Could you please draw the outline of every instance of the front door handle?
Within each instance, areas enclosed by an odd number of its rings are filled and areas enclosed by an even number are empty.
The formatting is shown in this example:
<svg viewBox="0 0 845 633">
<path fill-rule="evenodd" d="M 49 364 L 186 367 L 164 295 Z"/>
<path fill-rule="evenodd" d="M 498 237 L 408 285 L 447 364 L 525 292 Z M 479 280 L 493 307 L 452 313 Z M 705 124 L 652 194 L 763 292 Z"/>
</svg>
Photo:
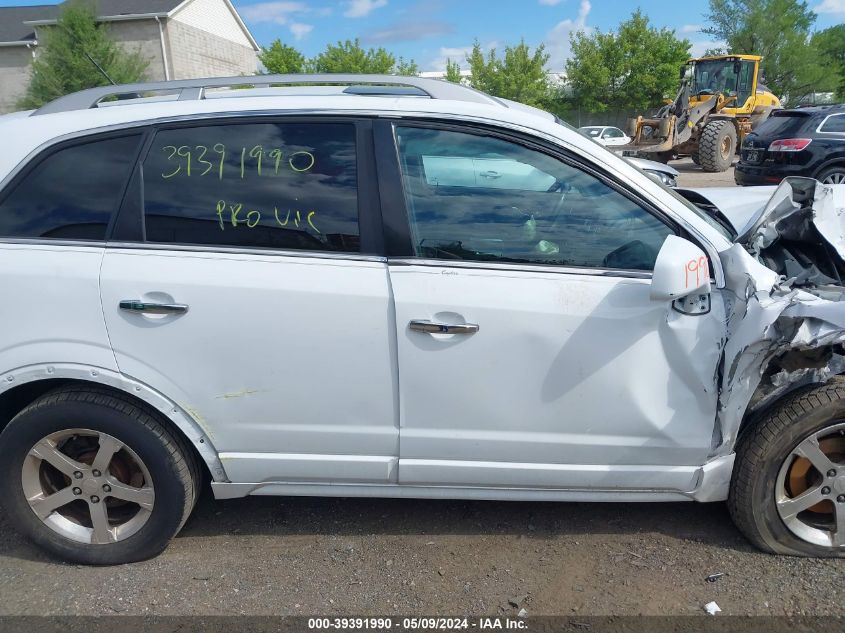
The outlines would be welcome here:
<svg viewBox="0 0 845 633">
<path fill-rule="evenodd" d="M 135 313 L 167 315 L 176 314 L 182 314 L 188 311 L 189 306 L 184 304 L 149 303 L 138 300 L 121 300 L 119 303 L 119 309 Z"/>
<path fill-rule="evenodd" d="M 450 324 L 434 322 L 427 320 L 415 320 L 410 321 L 409 326 L 411 330 L 419 332 L 438 334 L 473 334 L 479 332 L 479 325 L 475 324 Z"/>
</svg>

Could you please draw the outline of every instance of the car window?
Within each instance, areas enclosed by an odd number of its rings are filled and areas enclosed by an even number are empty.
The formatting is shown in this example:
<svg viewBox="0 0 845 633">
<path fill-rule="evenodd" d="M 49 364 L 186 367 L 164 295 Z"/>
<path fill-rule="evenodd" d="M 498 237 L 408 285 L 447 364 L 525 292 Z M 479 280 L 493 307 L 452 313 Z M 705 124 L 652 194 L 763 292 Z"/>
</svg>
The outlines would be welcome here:
<svg viewBox="0 0 845 633">
<path fill-rule="evenodd" d="M 234 123 L 162 130 L 157 132 L 143 165 L 145 237 L 148 242 L 155 242 L 347 252 L 359 251 L 355 125 L 346 123 Z"/>
<path fill-rule="evenodd" d="M 500 139 L 455 131 L 398 126 L 396 133 L 413 243 L 416 256 L 450 260 L 498 261 L 643 270 L 651 270 L 662 243 L 674 231 L 662 221 L 596 177 L 546 154 Z M 440 168 L 450 160 L 469 169 L 469 164 L 494 164 L 509 184 L 508 189 L 498 186 L 502 179 L 464 178 L 460 184 L 433 182 L 428 171 L 435 164 Z"/>
<path fill-rule="evenodd" d="M 608 128 L 608 129 L 604 136 L 608 138 L 621 138 L 625 135 L 617 128 Z"/>
<path fill-rule="evenodd" d="M 104 240 L 111 217 L 119 204 L 132 166 L 136 158 L 141 134 L 99 140 L 70 146 L 49 154 L 34 167 L 0 202 L 0 237 Z"/>
<path fill-rule="evenodd" d="M 834 115 L 831 115 L 825 120 L 821 126 L 820 131 L 830 133 L 845 133 L 845 114 L 838 114 Z"/>
<path fill-rule="evenodd" d="M 601 132 L 601 128 L 581 128 L 580 131 L 590 137 L 593 138 L 599 137 Z"/>
</svg>

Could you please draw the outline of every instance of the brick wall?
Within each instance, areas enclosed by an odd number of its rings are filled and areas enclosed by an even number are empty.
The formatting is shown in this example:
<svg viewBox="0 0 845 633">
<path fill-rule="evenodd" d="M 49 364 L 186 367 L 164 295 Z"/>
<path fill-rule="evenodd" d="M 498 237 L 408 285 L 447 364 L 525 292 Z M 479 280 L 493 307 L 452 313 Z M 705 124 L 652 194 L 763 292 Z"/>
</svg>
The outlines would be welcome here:
<svg viewBox="0 0 845 633">
<path fill-rule="evenodd" d="M 251 47 L 241 45 L 178 21 L 167 21 L 167 33 L 171 66 L 173 70 L 172 79 L 179 79 L 220 76 L 254 75 L 257 69 L 257 54 Z"/>
<path fill-rule="evenodd" d="M 16 103 L 24 94 L 28 86 L 31 71 L 30 67 L 32 59 L 32 49 L 22 46 L 0 47 L 0 114 L 11 112 L 17 109 Z"/>
</svg>

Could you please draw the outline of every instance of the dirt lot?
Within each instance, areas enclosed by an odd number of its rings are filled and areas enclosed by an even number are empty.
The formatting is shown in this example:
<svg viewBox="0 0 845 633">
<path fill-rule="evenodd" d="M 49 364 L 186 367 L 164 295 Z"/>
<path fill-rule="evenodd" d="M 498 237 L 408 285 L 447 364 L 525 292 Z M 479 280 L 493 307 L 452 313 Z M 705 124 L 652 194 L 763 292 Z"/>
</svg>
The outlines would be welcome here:
<svg viewBox="0 0 845 633">
<path fill-rule="evenodd" d="M 111 568 L 95 568 L 55 563 L 11 531 L 0 516 L 0 614 L 296 614 L 303 615 L 342 614 L 515 615 L 520 607 L 532 614 L 703 614 L 702 605 L 714 599 L 726 614 L 845 614 L 845 560 L 813 560 L 770 556 L 754 551 L 733 527 L 723 504 L 569 504 L 291 498 L 256 498 L 216 502 L 207 494 L 178 538 L 162 556 L 148 562 Z M 704 579 L 713 573 L 727 574 L 714 583 Z"/>
<path fill-rule="evenodd" d="M 694 164 L 690 158 L 683 158 L 683 159 L 672 161 L 668 164 L 681 172 L 677 180 L 679 186 L 686 187 L 715 187 L 736 186 L 734 180 L 734 169 L 732 166 L 728 171 L 717 173 L 709 173 L 704 171 L 698 166 Z"/>
</svg>

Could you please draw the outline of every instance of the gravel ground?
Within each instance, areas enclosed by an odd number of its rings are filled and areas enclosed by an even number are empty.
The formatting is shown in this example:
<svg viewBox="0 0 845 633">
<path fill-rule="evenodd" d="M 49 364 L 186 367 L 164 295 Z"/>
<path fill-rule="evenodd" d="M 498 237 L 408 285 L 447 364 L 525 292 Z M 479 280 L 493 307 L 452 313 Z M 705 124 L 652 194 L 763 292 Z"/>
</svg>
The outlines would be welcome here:
<svg viewBox="0 0 845 633">
<path fill-rule="evenodd" d="M 734 170 L 733 166 L 724 172 L 714 173 L 709 173 L 704 171 L 698 166 L 694 164 L 690 158 L 685 158 L 673 161 L 668 164 L 681 172 L 677 179 L 678 185 L 684 187 L 715 187 L 736 186 L 734 179 Z"/>
<path fill-rule="evenodd" d="M 845 615 L 845 560 L 817 560 L 771 556 L 756 552 L 733 527 L 723 504 L 575 504 L 297 498 L 254 498 L 215 502 L 207 492 L 181 534 L 160 557 L 140 564 L 101 568 L 61 564 L 51 560 L 12 531 L 0 516 L 0 529 L 6 537 L 0 545 L 0 614 L 313 615 L 343 614 L 514 615 L 523 607 L 530 615 L 553 614 L 566 615 L 703 614 L 702 605 L 715 600 L 725 614 Z M 725 573 L 717 582 L 706 582 L 707 575 Z"/>
</svg>

